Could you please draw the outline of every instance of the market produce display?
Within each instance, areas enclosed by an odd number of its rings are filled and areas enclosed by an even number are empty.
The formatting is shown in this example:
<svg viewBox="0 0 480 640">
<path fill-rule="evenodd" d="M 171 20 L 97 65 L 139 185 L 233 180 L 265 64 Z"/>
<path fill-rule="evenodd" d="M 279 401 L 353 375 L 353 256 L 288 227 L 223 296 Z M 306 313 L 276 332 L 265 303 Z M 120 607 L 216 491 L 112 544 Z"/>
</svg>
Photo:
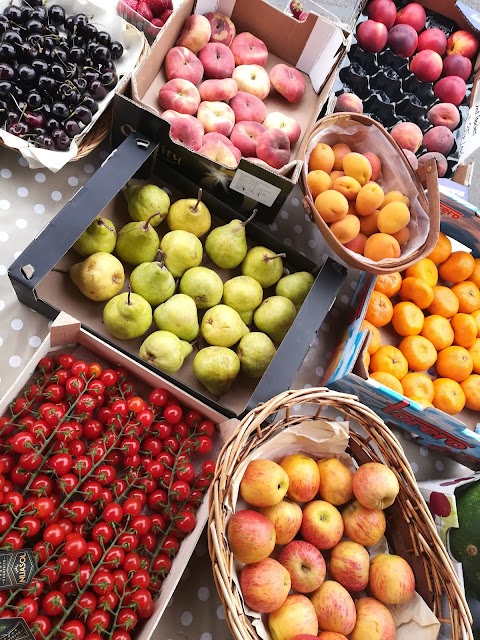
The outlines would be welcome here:
<svg viewBox="0 0 480 640">
<path fill-rule="evenodd" d="M 122 13 L 124 5 L 134 11 L 140 16 L 155 27 L 163 27 L 173 12 L 173 5 L 172 0 L 120 0 L 117 9 L 121 14 Z"/>
</svg>

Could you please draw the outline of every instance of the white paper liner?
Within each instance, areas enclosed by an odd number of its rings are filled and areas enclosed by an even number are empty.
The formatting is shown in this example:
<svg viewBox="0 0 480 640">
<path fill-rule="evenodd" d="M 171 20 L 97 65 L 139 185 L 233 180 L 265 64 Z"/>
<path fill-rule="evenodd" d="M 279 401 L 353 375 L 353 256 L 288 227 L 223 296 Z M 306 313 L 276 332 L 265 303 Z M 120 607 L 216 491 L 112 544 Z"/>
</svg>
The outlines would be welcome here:
<svg viewBox="0 0 480 640">
<path fill-rule="evenodd" d="M 86 13 L 98 29 L 108 31 L 114 40 L 120 41 L 124 48 L 123 56 L 116 62 L 116 70 L 119 80 L 133 71 L 136 65 L 144 45 L 144 36 L 134 28 L 128 28 L 125 20 L 116 14 L 113 2 L 98 0 L 61 0 L 67 15 L 74 15 L 78 13 Z M 115 95 L 115 88 L 99 103 L 99 108 L 89 124 L 82 132 L 72 140 L 69 150 L 65 151 L 57 151 L 41 149 L 16 136 L 9 133 L 0 127 L 0 137 L 5 145 L 18 151 L 28 161 L 28 165 L 31 169 L 46 168 L 56 173 L 78 154 L 78 147 L 84 137 L 92 128 L 101 116 Z M 2 11 L 10 4 L 9 0 L 0 0 L 0 10 Z M 54 0 L 49 0 L 47 6 L 54 4 Z"/>
<path fill-rule="evenodd" d="M 279 461 L 287 455 L 294 453 L 303 453 L 317 459 L 335 457 L 339 459 L 354 472 L 356 466 L 352 458 L 345 452 L 349 439 L 349 422 L 332 422 L 320 419 L 299 424 L 276 435 L 254 450 L 236 470 L 232 478 L 229 492 L 223 504 L 227 512 L 226 525 L 233 512 L 249 508 L 243 499 L 239 497 L 239 485 L 248 464 L 251 460 L 261 458 Z M 440 627 L 440 623 L 420 595 L 416 592 L 414 596 L 407 604 L 393 607 L 389 607 L 394 617 L 396 628 L 396 640 L 437 640 Z M 263 640 L 272 640 L 266 625 L 267 616 L 251 610 L 244 603 L 244 610 L 250 618 L 259 637 Z M 388 552 L 387 540 L 383 537 L 379 543 L 368 550 L 371 557 Z M 235 560 L 232 577 L 241 596 L 239 573 L 243 565 Z"/>
</svg>

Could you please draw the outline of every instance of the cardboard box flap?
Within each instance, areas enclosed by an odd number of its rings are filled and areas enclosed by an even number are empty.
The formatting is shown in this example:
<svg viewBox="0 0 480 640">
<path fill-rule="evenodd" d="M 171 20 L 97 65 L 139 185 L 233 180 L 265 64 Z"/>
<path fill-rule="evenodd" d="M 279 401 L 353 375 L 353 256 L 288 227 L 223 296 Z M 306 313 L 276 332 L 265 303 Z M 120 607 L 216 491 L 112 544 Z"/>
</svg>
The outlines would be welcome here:
<svg viewBox="0 0 480 640">
<path fill-rule="evenodd" d="M 50 331 L 50 339 L 52 347 L 65 344 L 72 344 L 77 341 L 79 332 L 81 328 L 81 323 L 73 317 L 65 312 L 61 311 L 52 325 Z"/>
<path fill-rule="evenodd" d="M 480 12 L 476 11 L 473 7 L 469 6 L 463 2 L 457 1 L 455 4 L 456 9 L 462 14 L 465 19 L 472 30 L 480 37 Z"/>
<path fill-rule="evenodd" d="M 318 93 L 326 81 L 332 69 L 339 59 L 342 54 L 342 49 L 346 44 L 345 38 L 343 32 L 338 28 L 326 21 L 320 19 L 316 21 L 314 28 L 296 65 L 299 70 L 309 74 L 314 89 Z"/>
</svg>

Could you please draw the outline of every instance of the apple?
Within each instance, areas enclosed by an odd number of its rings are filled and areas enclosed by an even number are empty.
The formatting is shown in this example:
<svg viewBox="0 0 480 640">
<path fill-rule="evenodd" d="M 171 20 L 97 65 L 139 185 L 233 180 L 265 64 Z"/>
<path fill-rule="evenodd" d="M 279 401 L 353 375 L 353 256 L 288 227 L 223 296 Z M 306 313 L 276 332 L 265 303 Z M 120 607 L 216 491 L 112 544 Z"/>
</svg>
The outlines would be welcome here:
<svg viewBox="0 0 480 640">
<path fill-rule="evenodd" d="M 263 100 L 267 97 L 270 91 L 270 81 L 268 73 L 262 66 L 255 64 L 251 64 L 247 65 L 240 65 L 235 68 L 232 74 L 232 77 L 237 83 L 239 91 L 245 91 Z"/>
<path fill-rule="evenodd" d="M 290 576 L 292 589 L 301 593 L 310 593 L 314 591 L 322 584 L 325 579 L 326 573 L 326 566 L 325 561 L 320 551 L 314 546 L 308 542 L 300 540 L 294 540 L 286 545 L 280 553 L 278 560 L 286 569 Z"/>
<path fill-rule="evenodd" d="M 272 128 L 279 129 L 285 132 L 289 139 L 291 145 L 293 146 L 299 139 L 301 132 L 301 127 L 298 121 L 280 112 L 270 112 L 263 123 L 264 127 L 268 129 Z"/>
<path fill-rule="evenodd" d="M 268 507 L 260 508 L 259 512 L 270 520 L 275 527 L 276 537 L 276 544 L 283 545 L 289 543 L 294 539 L 300 528 L 302 520 L 302 511 L 299 505 L 293 502 L 287 500 L 283 500 L 275 505 Z"/>
<path fill-rule="evenodd" d="M 236 123 L 246 121 L 263 123 L 266 118 L 266 107 L 263 101 L 257 97 L 245 91 L 238 91 L 236 95 L 231 99 L 229 105 L 233 110 L 235 114 Z"/>
<path fill-rule="evenodd" d="M 290 158 L 290 142 L 287 135 L 282 131 L 278 129 L 266 129 L 266 131 L 260 135 L 257 140 L 256 153 L 257 157 L 275 169 L 279 169 L 289 162 Z"/>
<path fill-rule="evenodd" d="M 353 474 L 341 461 L 336 458 L 329 458 L 327 459 L 320 459 L 317 463 L 319 471 L 319 489 L 318 493 L 321 498 L 332 504 L 337 506 L 345 504 L 353 498 L 352 482 Z"/>
<path fill-rule="evenodd" d="M 304 507 L 302 523 L 300 530 L 301 536 L 320 550 L 331 549 L 339 542 L 343 534 L 344 528 L 342 516 L 336 507 L 325 501 L 317 500 L 309 503 Z"/>
<path fill-rule="evenodd" d="M 261 123 L 253 121 L 240 121 L 235 124 L 231 133 L 230 139 L 235 146 L 240 150 L 242 155 L 247 157 L 256 155 L 256 151 L 257 141 L 260 136 L 266 129 Z"/>
<path fill-rule="evenodd" d="M 357 592 L 365 589 L 368 583 L 370 562 L 370 557 L 368 551 L 361 545 L 355 542 L 346 540 L 338 543 L 331 551 L 329 566 L 329 575 L 349 591 Z"/>
<path fill-rule="evenodd" d="M 346 635 L 350 634 L 355 625 L 356 619 L 356 614 L 355 605 L 352 598 L 346 589 L 337 582 L 331 580 L 327 580 L 311 595 L 311 600 L 316 612 L 319 626 L 322 630 L 340 633 Z"/>
<path fill-rule="evenodd" d="M 176 46 L 169 50 L 165 58 L 165 73 L 168 81 L 177 78 L 182 78 L 191 82 L 196 85 L 201 82 L 204 71 L 202 64 L 195 54 L 186 47 Z"/>
<path fill-rule="evenodd" d="M 276 610 L 285 602 L 291 587 L 291 580 L 288 570 L 279 562 L 271 558 L 265 558 L 264 560 L 251 564 L 245 565 L 240 575 L 240 585 L 244 601 L 251 610 L 261 613 L 269 613 Z"/>
<path fill-rule="evenodd" d="M 249 462 L 244 474 L 240 483 L 240 493 L 243 499 L 249 504 L 256 507 L 267 507 L 275 505 L 283 499 L 287 493 L 289 482 L 288 475 L 280 465 L 273 461 L 268 459 L 257 459 Z"/>
<path fill-rule="evenodd" d="M 176 78 L 169 81 L 159 89 L 158 100 L 159 105 L 162 109 L 169 110 L 171 109 L 180 113 L 192 115 L 196 115 L 200 101 L 200 95 L 195 85 L 190 81 L 180 78 Z"/>
<path fill-rule="evenodd" d="M 226 136 L 229 136 L 235 123 L 235 116 L 233 110 L 225 102 L 211 102 L 205 101 L 200 103 L 198 109 L 197 118 L 202 124 L 206 133 L 211 132 L 215 132 L 220 133 Z"/>
<path fill-rule="evenodd" d="M 355 542 L 365 546 L 373 546 L 377 544 L 384 534 L 386 529 L 386 521 L 384 513 L 381 509 L 368 509 L 355 500 L 344 509 L 342 513 L 345 535 Z"/>
<path fill-rule="evenodd" d="M 305 596 L 301 594 L 293 594 L 288 596 L 282 606 L 268 615 L 268 627 L 273 640 L 291 640 L 302 633 L 316 636 L 318 632 L 318 621 L 314 606 L 310 600 Z"/>
<path fill-rule="evenodd" d="M 364 597 L 357 600 L 355 604 L 357 617 L 355 626 L 350 635 L 350 640 L 366 640 L 395 640 L 396 636 L 396 631 L 393 617 L 388 608 L 377 600 L 369 597 Z"/>
<path fill-rule="evenodd" d="M 236 29 L 234 24 L 228 16 L 218 12 L 210 12 L 205 14 L 205 18 L 207 18 L 211 27 L 211 33 L 210 42 L 218 42 L 230 46 L 236 34 Z"/>
<path fill-rule="evenodd" d="M 224 44 L 217 42 L 210 42 L 198 52 L 198 57 L 203 66 L 205 75 L 211 79 L 223 79 L 231 77 L 235 67 L 233 55 L 229 47 Z"/>
<path fill-rule="evenodd" d="M 304 77 L 301 72 L 294 67 L 289 66 L 285 64 L 277 64 L 270 70 L 269 75 L 272 86 L 276 89 L 276 91 L 291 103 L 298 103 L 302 98 L 306 89 L 306 83 Z"/>
<path fill-rule="evenodd" d="M 186 47 L 194 53 L 196 53 L 202 49 L 209 41 L 211 36 L 211 28 L 210 23 L 206 17 L 198 14 L 192 14 L 185 22 L 183 28 L 175 45 Z"/>
<path fill-rule="evenodd" d="M 288 497 L 299 502 L 310 502 L 317 494 L 320 480 L 320 476 L 317 464 L 313 458 L 300 453 L 286 456 L 279 464 L 287 473 L 289 480 Z"/>
<path fill-rule="evenodd" d="M 229 520 L 227 527 L 227 537 L 230 549 L 236 559 L 241 562 L 247 564 L 258 562 L 268 557 L 272 552 L 275 546 L 275 529 L 273 525 L 265 516 L 255 511 L 247 509 L 234 513 Z"/>
<path fill-rule="evenodd" d="M 234 56 L 235 64 L 238 65 L 254 64 L 262 66 L 264 67 L 268 59 L 268 50 L 264 42 L 249 32 L 242 32 L 234 38 L 230 46 L 232 52 Z"/>
<path fill-rule="evenodd" d="M 220 101 L 229 102 L 238 92 L 238 87 L 235 81 L 231 78 L 226 78 L 222 79 L 209 79 L 202 82 L 198 88 L 200 96 L 203 101 Z"/>
<path fill-rule="evenodd" d="M 372 595 L 383 604 L 390 605 L 404 604 L 412 598 L 415 591 L 415 578 L 412 570 L 410 566 L 402 557 L 391 554 L 380 554 L 372 560 L 370 565 L 369 586 Z"/>
<path fill-rule="evenodd" d="M 219 140 L 213 140 L 211 139 L 201 145 L 201 147 L 198 151 L 198 153 L 228 168 L 233 169 L 237 168 L 241 156 L 233 145 L 227 145 Z"/>
<path fill-rule="evenodd" d="M 356 499 L 365 507 L 371 509 L 384 509 L 392 505 L 399 492 L 399 484 L 396 476 L 393 471 L 383 464 L 375 462 L 370 462 L 360 466 L 354 474 L 352 488 Z"/>
</svg>

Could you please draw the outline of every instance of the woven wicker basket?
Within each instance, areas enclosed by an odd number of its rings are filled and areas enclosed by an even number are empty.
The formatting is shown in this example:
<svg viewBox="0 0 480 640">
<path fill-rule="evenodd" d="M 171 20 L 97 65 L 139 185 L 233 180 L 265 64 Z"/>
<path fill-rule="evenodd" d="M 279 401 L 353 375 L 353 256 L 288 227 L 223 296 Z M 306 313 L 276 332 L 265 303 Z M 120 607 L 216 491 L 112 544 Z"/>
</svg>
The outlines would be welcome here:
<svg viewBox="0 0 480 640">
<path fill-rule="evenodd" d="M 211 492 L 208 537 L 214 577 L 220 598 L 224 604 L 226 619 L 236 640 L 258 640 L 258 636 L 243 608 L 242 599 L 232 578 L 233 560 L 226 537 L 226 510 L 222 507 L 231 489 L 231 479 L 237 468 L 253 449 L 284 429 L 318 418 L 325 407 L 332 407 L 357 423 L 350 424 L 350 441 L 347 451 L 360 465 L 371 460 L 384 463 L 396 473 L 400 486 L 400 492 L 393 506 L 386 512 L 388 524 L 386 535 L 391 551 L 407 559 L 415 574 L 417 591 L 431 608 L 441 623 L 449 626 L 446 632 L 452 640 L 472 640 L 472 619 L 464 596 L 445 548 L 439 536 L 428 508 L 418 489 L 414 475 L 399 442 L 383 421 L 368 407 L 360 403 L 355 396 L 335 392 L 325 388 L 287 391 L 259 406 L 246 415 L 220 453 Z M 312 416 L 293 414 L 295 405 L 310 406 Z M 264 423 L 274 415 L 273 422 Z"/>
</svg>

